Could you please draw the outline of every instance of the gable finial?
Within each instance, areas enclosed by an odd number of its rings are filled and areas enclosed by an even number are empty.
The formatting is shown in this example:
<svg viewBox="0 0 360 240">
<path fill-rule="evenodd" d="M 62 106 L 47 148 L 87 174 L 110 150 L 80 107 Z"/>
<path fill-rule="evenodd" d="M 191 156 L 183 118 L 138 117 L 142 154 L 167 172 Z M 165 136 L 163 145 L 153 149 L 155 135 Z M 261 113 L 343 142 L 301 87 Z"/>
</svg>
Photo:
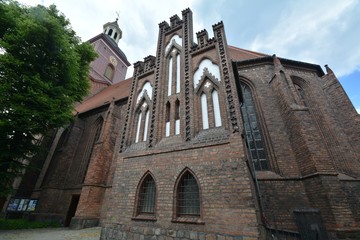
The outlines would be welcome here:
<svg viewBox="0 0 360 240">
<path fill-rule="evenodd" d="M 116 23 L 118 21 L 120 17 L 119 18 L 120 12 L 121 11 L 116 11 L 117 18 L 116 19 Z"/>
</svg>

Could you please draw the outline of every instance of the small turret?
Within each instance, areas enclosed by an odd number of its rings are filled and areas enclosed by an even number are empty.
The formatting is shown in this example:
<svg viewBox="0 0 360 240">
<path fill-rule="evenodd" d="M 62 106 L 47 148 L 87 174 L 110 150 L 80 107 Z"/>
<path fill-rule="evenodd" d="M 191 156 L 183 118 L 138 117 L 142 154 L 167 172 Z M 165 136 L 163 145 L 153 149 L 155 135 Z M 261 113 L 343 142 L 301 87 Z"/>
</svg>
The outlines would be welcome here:
<svg viewBox="0 0 360 240">
<path fill-rule="evenodd" d="M 120 30 L 117 20 L 118 22 L 118 18 L 113 22 L 109 22 L 103 25 L 103 33 L 107 35 L 113 40 L 114 40 L 116 44 L 117 44 L 122 37 L 122 33 L 121 28 Z"/>
</svg>

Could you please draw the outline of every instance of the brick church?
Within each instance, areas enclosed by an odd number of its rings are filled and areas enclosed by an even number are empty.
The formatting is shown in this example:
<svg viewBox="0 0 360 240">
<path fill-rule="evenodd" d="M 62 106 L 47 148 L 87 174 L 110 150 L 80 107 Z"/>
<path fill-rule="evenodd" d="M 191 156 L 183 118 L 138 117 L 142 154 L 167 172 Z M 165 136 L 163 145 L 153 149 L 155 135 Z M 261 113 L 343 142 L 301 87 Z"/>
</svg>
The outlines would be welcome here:
<svg viewBox="0 0 360 240">
<path fill-rule="evenodd" d="M 127 69 L 130 64 L 117 44 L 123 33 L 116 22 L 106 23 L 102 33 L 89 40 L 100 56 L 92 63 L 89 77 L 92 84 L 91 95 L 77 106 L 73 123 L 56 131 L 47 138 L 48 155 L 38 159 L 41 171 L 36 174 L 26 174 L 16 196 L 38 200 L 35 210 L 31 215 L 32 219 L 57 221 L 72 228 L 102 227 L 101 239 L 283 239 L 335 239 L 348 232 L 360 231 L 360 118 L 332 70 L 326 65 L 326 74 L 319 65 L 259 53 L 227 45 L 223 22 L 212 25 L 213 38 L 209 38 L 206 29 L 195 34 L 197 39 L 193 39 L 192 11 L 186 8 L 180 17 L 176 15 L 160 24 L 156 52 L 135 63 L 133 77 L 125 79 Z"/>
</svg>

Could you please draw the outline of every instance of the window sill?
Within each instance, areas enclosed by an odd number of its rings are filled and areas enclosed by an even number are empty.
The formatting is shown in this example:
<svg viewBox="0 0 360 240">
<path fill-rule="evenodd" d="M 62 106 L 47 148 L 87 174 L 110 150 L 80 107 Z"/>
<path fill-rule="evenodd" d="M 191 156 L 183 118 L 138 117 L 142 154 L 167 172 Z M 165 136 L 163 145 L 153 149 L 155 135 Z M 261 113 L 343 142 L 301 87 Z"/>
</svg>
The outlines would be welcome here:
<svg viewBox="0 0 360 240">
<path fill-rule="evenodd" d="M 199 218 L 201 217 L 191 216 L 180 216 L 178 217 L 177 217 L 173 219 L 172 220 L 173 223 L 182 223 L 197 224 L 202 225 L 206 223 Z"/>
<path fill-rule="evenodd" d="M 134 217 L 133 217 L 130 219 L 137 221 L 157 221 L 157 218 L 153 215 L 139 215 Z"/>
</svg>

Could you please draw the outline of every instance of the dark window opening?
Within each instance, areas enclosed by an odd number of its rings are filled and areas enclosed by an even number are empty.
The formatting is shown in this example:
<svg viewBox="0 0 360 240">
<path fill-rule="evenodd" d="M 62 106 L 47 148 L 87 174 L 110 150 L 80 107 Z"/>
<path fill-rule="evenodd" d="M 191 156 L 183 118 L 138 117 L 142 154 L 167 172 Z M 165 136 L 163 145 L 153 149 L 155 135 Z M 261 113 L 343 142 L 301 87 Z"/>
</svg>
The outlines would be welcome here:
<svg viewBox="0 0 360 240">
<path fill-rule="evenodd" d="M 138 214 L 151 214 L 155 213 L 156 193 L 156 188 L 154 179 L 149 174 L 144 180 L 140 188 L 138 202 Z"/>
<path fill-rule="evenodd" d="M 269 168 L 266 156 L 264 143 L 255 111 L 254 103 L 253 103 L 251 91 L 248 86 L 241 83 L 241 87 L 243 99 L 243 102 L 241 106 L 241 111 L 244 125 L 245 137 L 247 144 L 249 155 L 253 163 L 255 170 L 268 170 Z"/>
<path fill-rule="evenodd" d="M 105 71 L 104 76 L 110 80 L 112 80 L 114 73 L 114 67 L 110 65 L 108 65 Z"/>
<path fill-rule="evenodd" d="M 175 105 L 175 120 L 179 120 L 180 118 L 180 104 L 179 100 L 176 100 Z"/>
<path fill-rule="evenodd" d="M 166 118 L 165 116 L 166 119 L 165 120 L 166 122 L 170 122 L 170 104 L 171 103 L 167 102 L 166 107 Z"/>
<path fill-rule="evenodd" d="M 182 177 L 179 183 L 177 191 L 177 215 L 180 216 L 189 215 L 196 216 L 200 216 L 200 209 L 199 188 L 197 182 L 193 175 L 189 172 L 186 172 Z"/>
<path fill-rule="evenodd" d="M 296 90 L 299 97 L 301 101 L 305 107 L 307 106 L 305 98 L 305 94 L 304 90 L 299 86 L 300 85 L 294 84 Z"/>
</svg>

